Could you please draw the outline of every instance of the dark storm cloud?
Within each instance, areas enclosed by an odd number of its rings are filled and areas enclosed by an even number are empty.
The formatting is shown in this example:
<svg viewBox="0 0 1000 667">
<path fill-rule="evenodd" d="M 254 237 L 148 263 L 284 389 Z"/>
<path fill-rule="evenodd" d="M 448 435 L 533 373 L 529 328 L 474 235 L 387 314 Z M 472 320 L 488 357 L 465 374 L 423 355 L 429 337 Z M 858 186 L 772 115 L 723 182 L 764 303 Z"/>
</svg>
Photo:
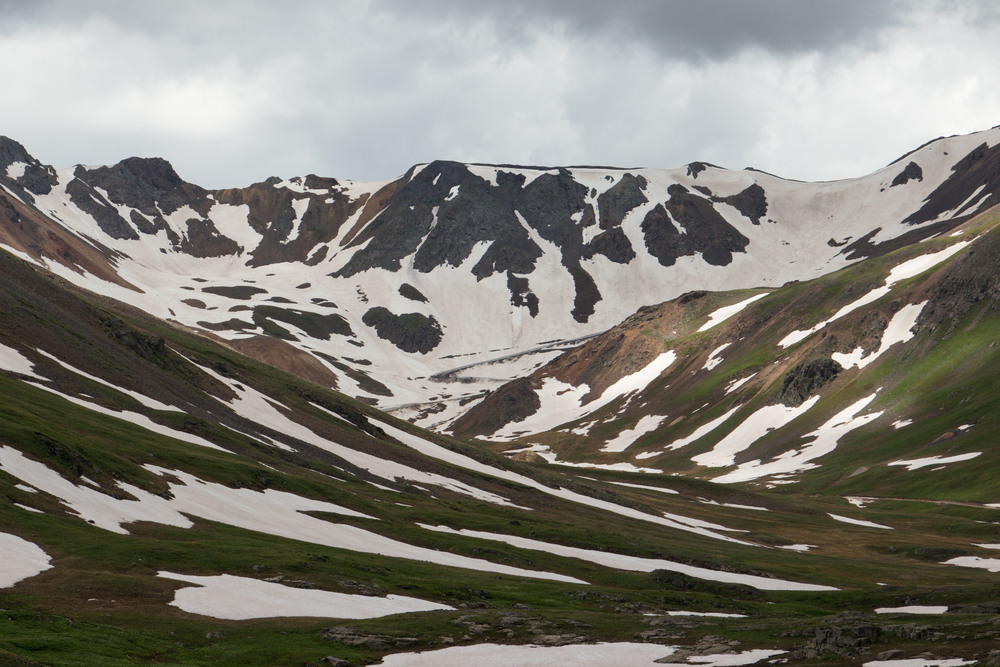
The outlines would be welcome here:
<svg viewBox="0 0 1000 667">
<path fill-rule="evenodd" d="M 902 3 L 891 0 L 838 0 L 834 2 L 802 0 L 639 0 L 623 3 L 600 0 L 508 0 L 504 2 L 482 2 L 458 3 L 447 0 L 383 0 L 382 6 L 418 20 L 435 17 L 465 22 L 475 17 L 491 21 L 515 38 L 524 38 L 532 33 L 561 26 L 582 39 L 619 40 L 623 44 L 639 42 L 665 56 L 684 59 L 724 59 L 750 47 L 788 54 L 831 49 L 847 44 L 864 45 L 882 30 L 905 21 L 906 9 Z"/>
<path fill-rule="evenodd" d="M 183 177 L 209 187 L 242 185 L 274 175 L 317 174 L 378 181 L 400 175 L 412 164 L 434 159 L 535 164 L 609 164 L 671 168 L 697 159 L 735 168 L 753 166 L 788 177 L 814 179 L 859 175 L 938 135 L 978 130 L 1000 123 L 1000 45 L 995 38 L 1000 8 L 985 0 L 603 0 L 507 0 L 492 3 L 469 0 L 300 0 L 291 4 L 256 0 L 35 0 L 31 2 L 0 0 L 0 61 L 4 62 L 5 105 L 0 105 L 0 132 L 22 141 L 38 158 L 59 166 L 112 163 L 130 155 L 167 157 Z"/>
</svg>

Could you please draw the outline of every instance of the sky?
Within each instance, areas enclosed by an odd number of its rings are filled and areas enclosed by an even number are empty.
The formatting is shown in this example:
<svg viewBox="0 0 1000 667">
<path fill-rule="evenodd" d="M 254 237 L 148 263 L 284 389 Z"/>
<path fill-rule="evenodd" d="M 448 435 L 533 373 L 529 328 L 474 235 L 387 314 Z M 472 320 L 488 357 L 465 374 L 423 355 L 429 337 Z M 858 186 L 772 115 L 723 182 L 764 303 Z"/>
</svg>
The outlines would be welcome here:
<svg viewBox="0 0 1000 667">
<path fill-rule="evenodd" d="M 697 160 L 735 169 L 751 167 L 798 180 L 829 180 L 866 175 L 935 137 L 972 132 L 1000 124 L 1000 9 L 992 0 L 527 0 L 298 0 L 292 4 L 260 0 L 31 0 L 0 0 L 0 133 L 21 142 L 38 160 L 59 167 L 112 164 L 129 156 L 165 157 L 185 180 L 210 188 L 245 186 L 272 176 L 320 175 L 353 180 L 390 180 L 415 164 L 433 160 L 555 166 L 584 165 L 675 168 Z"/>
</svg>

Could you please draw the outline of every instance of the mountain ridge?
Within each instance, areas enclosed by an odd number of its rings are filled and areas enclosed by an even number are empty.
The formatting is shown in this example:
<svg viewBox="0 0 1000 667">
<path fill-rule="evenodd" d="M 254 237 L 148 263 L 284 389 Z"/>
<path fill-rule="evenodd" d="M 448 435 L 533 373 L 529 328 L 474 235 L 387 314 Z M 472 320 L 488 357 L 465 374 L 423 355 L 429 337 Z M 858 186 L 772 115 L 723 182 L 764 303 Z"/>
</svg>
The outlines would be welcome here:
<svg viewBox="0 0 1000 667">
<path fill-rule="evenodd" d="M 504 369 L 492 364 L 497 380 L 443 382 L 426 379 L 448 377 L 450 357 L 485 363 L 502 351 L 511 359 L 547 340 L 584 338 L 610 328 L 639 308 L 691 290 L 767 286 L 810 277 L 945 231 L 963 218 L 996 202 L 996 185 L 988 174 L 997 157 L 991 150 L 954 172 L 951 168 L 991 139 L 993 131 L 933 141 L 868 177 L 820 184 L 799 184 L 748 170 L 733 172 L 696 162 L 675 170 L 501 167 L 440 161 L 414 166 L 397 180 L 368 184 L 315 176 L 267 180 L 247 188 L 210 191 L 183 182 L 169 164 L 156 158 L 129 158 L 112 167 L 57 170 L 44 166 L 13 140 L 6 140 L 0 172 L 7 199 L 26 192 L 25 201 L 8 201 L 49 219 L 62 240 L 9 245 L 72 282 L 135 304 L 146 301 L 107 285 L 107 281 L 159 296 L 144 307 L 151 313 L 231 340 L 278 334 L 315 360 L 340 387 L 382 406 L 423 404 L 439 429 L 458 416 L 465 403 L 534 368 L 523 361 Z M 288 324 L 336 314 L 350 324 L 351 335 L 317 338 Z M 424 332 L 387 340 L 375 322 L 412 322 Z M 923 177 L 890 185 L 907 172 L 916 155 Z M 413 301 L 398 293 L 406 283 L 426 299 Z M 62 255 L 63 248 L 76 248 L 71 259 Z"/>
</svg>

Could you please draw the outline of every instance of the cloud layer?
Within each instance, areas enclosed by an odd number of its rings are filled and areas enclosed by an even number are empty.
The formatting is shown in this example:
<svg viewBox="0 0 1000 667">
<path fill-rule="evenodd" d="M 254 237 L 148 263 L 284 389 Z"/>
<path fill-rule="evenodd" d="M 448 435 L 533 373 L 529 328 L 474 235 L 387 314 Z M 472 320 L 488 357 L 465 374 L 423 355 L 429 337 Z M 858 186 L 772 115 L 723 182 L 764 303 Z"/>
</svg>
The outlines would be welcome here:
<svg viewBox="0 0 1000 667">
<path fill-rule="evenodd" d="M 364 180 L 392 179 L 415 163 L 433 159 L 551 165 L 587 164 L 675 167 L 698 159 L 733 168 L 752 166 L 790 178 L 821 180 L 863 175 L 935 136 L 985 129 L 1000 122 L 1000 43 L 995 39 L 1000 13 L 987 2 L 841 0 L 823 3 L 794 0 L 633 0 L 621 3 L 569 0 L 458 3 L 445 0 L 301 1 L 294 4 L 241 0 L 152 2 L 47 0 L 28 3 L 0 0 L 0 57 L 6 66 L 0 132 L 21 141 L 38 159 L 60 166 L 112 163 L 132 155 L 167 157 L 184 178 L 211 188 L 244 185 L 275 175 L 317 174 Z"/>
</svg>

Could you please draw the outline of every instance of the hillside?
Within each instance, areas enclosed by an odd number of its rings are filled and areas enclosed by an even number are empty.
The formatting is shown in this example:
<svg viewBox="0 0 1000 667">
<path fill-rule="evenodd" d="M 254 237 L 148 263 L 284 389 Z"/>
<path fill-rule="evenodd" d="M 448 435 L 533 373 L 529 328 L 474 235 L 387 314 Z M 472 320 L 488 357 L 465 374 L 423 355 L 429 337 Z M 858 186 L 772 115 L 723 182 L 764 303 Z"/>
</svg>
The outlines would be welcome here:
<svg viewBox="0 0 1000 667">
<path fill-rule="evenodd" d="M 109 167 L 50 168 L 11 139 L 0 140 L 0 213 L 6 248 L 80 286 L 141 308 L 154 316 L 214 335 L 249 354 L 440 431 L 487 391 L 528 373 L 585 338 L 608 330 L 641 308 L 692 291 L 776 287 L 788 281 L 810 279 L 943 232 L 998 203 L 997 129 L 975 134 L 935 140 L 866 177 L 827 183 L 801 183 L 752 170 L 734 171 L 696 162 L 677 169 L 554 168 L 464 164 L 442 161 L 414 166 L 399 178 L 371 184 L 318 176 L 271 179 L 245 188 L 211 191 L 186 182 L 161 158 L 129 158 Z"/>
<path fill-rule="evenodd" d="M 311 177 L 212 193 L 183 182 L 163 160 L 126 160 L 111 168 L 52 170 L 8 140 L 0 151 L 0 242 L 0 448 L 0 603 L 4 610 L 0 662 L 17 665 L 236 664 L 529 664 L 776 664 L 845 665 L 996 664 L 999 504 L 995 450 L 1000 231 L 994 192 L 993 132 L 931 143 L 870 177 L 833 184 L 798 184 L 755 172 L 729 172 L 697 163 L 681 170 L 552 170 L 433 163 L 386 184 L 364 185 Z M 527 270 L 533 247 L 516 239 L 475 241 L 464 257 L 462 234 L 434 235 L 438 225 L 493 220 L 469 238 L 502 228 L 509 214 L 542 253 Z M 625 236 L 636 255 L 617 278 L 593 270 L 596 229 Z M 531 214 L 530 199 L 573 211 L 572 185 L 584 173 L 613 177 L 584 195 L 595 222 Z M 649 217 L 688 229 L 666 245 L 634 243 Z M 422 404 L 405 412 L 452 434 L 428 432 L 371 404 L 406 396 Z M 501 302 L 524 315 L 520 343 L 486 316 Z M 431 389 L 481 401 L 434 412 Z M 590 274 L 603 297 L 581 323 L 585 277 Z M 728 226 L 700 227 L 712 208 Z M 475 344 L 477 327 L 483 344 L 473 356 L 452 351 Z M 447 218 L 445 203 L 474 207 Z M 423 379 L 466 366 L 439 384 Z M 488 384 L 463 381 L 493 369 Z M 512 356 L 497 368 L 480 361 Z"/>
</svg>

